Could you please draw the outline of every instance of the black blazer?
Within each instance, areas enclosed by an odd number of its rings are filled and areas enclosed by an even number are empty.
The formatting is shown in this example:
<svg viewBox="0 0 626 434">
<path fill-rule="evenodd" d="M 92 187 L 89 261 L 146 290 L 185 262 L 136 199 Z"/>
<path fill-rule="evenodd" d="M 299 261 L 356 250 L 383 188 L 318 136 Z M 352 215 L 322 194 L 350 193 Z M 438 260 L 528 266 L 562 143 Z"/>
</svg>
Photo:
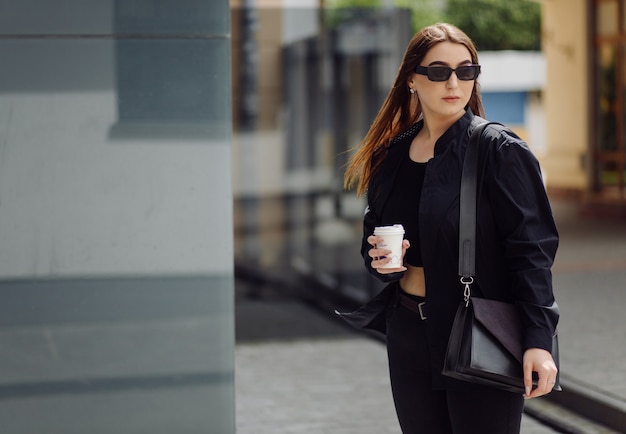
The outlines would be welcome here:
<svg viewBox="0 0 626 434">
<path fill-rule="evenodd" d="M 550 351 L 559 313 L 553 294 L 551 269 L 558 245 L 558 234 L 537 160 L 523 141 L 509 129 L 489 127 L 485 130 L 479 161 L 485 164 L 478 191 L 476 247 L 476 275 L 472 295 L 516 303 L 521 310 L 524 330 L 524 348 L 542 348 Z M 427 292 L 429 345 L 435 386 L 445 384 L 440 374 L 454 316 L 464 291 L 458 275 L 459 196 L 463 160 L 473 126 L 479 120 L 469 110 L 443 134 L 435 144 L 434 158 L 428 161 L 419 208 L 420 245 L 409 248 L 421 248 Z M 367 270 L 383 282 L 396 282 L 403 274 L 382 275 L 370 267 L 371 259 L 367 253 L 371 247 L 366 240 L 376 226 L 397 223 L 379 221 L 393 185 L 399 162 L 408 156 L 408 147 L 422 126 L 421 120 L 392 140 L 386 150 L 382 164 L 371 180 L 367 195 L 368 206 L 364 217 L 362 246 L 361 251 Z M 385 332 L 385 311 L 395 300 L 396 285 L 391 283 L 377 296 L 358 310 L 342 316 L 355 326 Z"/>
</svg>

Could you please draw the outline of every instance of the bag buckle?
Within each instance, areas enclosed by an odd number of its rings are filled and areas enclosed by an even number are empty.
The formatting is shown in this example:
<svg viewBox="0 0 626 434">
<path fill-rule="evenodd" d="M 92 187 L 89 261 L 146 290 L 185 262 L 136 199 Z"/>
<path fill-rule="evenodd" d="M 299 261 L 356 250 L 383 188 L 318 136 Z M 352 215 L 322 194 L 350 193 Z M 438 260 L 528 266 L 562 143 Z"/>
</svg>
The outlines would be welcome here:
<svg viewBox="0 0 626 434">
<path fill-rule="evenodd" d="M 421 320 L 426 320 L 427 318 L 423 309 L 423 306 L 427 303 L 425 302 L 422 302 L 418 303 L 418 309 Z"/>
<path fill-rule="evenodd" d="M 466 308 L 469 304 L 469 302 L 471 294 L 470 285 L 473 284 L 474 280 L 472 276 L 463 276 L 460 278 L 460 282 L 464 285 L 464 300 Z"/>
</svg>

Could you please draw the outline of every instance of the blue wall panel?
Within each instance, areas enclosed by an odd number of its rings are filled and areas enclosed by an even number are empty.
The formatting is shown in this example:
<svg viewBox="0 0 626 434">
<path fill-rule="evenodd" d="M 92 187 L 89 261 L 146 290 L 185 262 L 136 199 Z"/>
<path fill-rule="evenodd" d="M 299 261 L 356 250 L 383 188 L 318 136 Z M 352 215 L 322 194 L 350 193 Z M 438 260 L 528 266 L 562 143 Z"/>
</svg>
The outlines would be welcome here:
<svg viewBox="0 0 626 434">
<path fill-rule="evenodd" d="M 516 124 L 521 125 L 525 123 L 525 116 L 526 92 L 483 92 L 482 96 L 487 118 L 492 121 L 496 121 L 508 124 Z"/>
</svg>

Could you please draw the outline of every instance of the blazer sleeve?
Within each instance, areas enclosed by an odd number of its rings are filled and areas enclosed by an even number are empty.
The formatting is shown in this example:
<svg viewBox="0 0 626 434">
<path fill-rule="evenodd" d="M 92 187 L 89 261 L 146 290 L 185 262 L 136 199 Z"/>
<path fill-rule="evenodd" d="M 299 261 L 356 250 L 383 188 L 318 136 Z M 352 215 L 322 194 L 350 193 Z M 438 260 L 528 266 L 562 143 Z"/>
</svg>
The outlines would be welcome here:
<svg viewBox="0 0 626 434">
<path fill-rule="evenodd" d="M 509 284 L 510 296 L 521 309 L 524 331 L 524 348 L 541 348 L 550 351 L 559 316 L 559 312 L 553 293 L 551 268 L 557 251 L 559 237 L 547 195 L 538 161 L 524 142 L 508 129 L 498 132 L 488 128 L 490 141 L 485 175 L 487 192 L 493 205 L 494 218 L 504 251 L 504 261 Z"/>
</svg>

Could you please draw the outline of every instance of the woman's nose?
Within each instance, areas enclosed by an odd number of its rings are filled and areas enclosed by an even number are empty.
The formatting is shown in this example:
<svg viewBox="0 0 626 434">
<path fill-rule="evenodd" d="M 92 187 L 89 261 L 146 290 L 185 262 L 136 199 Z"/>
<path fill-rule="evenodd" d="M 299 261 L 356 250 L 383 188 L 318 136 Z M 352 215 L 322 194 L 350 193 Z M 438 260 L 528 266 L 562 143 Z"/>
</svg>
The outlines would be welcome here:
<svg viewBox="0 0 626 434">
<path fill-rule="evenodd" d="M 456 76 L 456 72 L 453 71 L 448 79 L 446 83 L 446 87 L 449 88 L 456 88 L 458 85 L 458 77 Z"/>
</svg>

